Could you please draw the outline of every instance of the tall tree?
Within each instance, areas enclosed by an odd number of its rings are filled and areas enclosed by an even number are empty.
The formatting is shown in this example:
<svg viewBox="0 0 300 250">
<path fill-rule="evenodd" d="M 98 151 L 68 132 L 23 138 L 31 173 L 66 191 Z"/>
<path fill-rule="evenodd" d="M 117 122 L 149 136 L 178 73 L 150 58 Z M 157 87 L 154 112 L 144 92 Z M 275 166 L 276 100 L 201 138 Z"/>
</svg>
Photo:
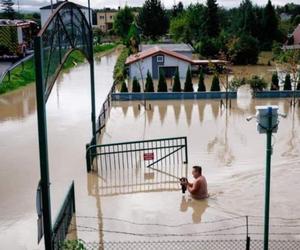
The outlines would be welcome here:
<svg viewBox="0 0 300 250">
<path fill-rule="evenodd" d="M 147 71 L 147 75 L 146 79 L 145 90 L 143 91 L 148 92 L 154 92 L 154 86 L 153 82 L 152 77 L 149 71 Z"/>
<path fill-rule="evenodd" d="M 284 90 L 292 90 L 291 79 L 290 74 L 286 74 L 284 84 Z"/>
<path fill-rule="evenodd" d="M 130 54 L 134 54 L 138 52 L 138 48 L 140 43 L 140 38 L 138 30 L 135 23 L 132 23 L 129 30 L 127 37 L 127 47 L 129 48 L 130 52 Z"/>
<path fill-rule="evenodd" d="M 190 68 L 188 67 L 186 75 L 186 77 L 184 85 L 184 92 L 193 92 L 193 89 L 192 76 Z"/>
<path fill-rule="evenodd" d="M 217 0 L 207 0 L 206 5 L 207 5 L 206 16 L 206 32 L 209 37 L 216 37 L 219 35 L 220 31 L 220 23 L 218 11 L 218 7 Z"/>
<path fill-rule="evenodd" d="M 212 79 L 211 91 L 220 91 L 220 84 L 218 75 L 214 75 L 213 80 Z"/>
<path fill-rule="evenodd" d="M 178 68 L 175 73 L 174 82 L 172 90 L 174 92 L 181 92 L 181 86 L 179 73 Z"/>
<path fill-rule="evenodd" d="M 113 30 L 114 28 L 115 33 L 124 39 L 127 38 L 128 33 L 130 29 L 130 27 L 134 19 L 133 13 L 132 13 L 131 9 L 127 6 L 125 6 L 125 8 L 120 10 L 115 17 L 113 25 Z"/>
<path fill-rule="evenodd" d="M 12 19 L 14 19 L 16 14 L 14 8 L 13 10 L 14 2 L 11 0 L 1 0 L 1 6 L 4 13 L 5 18 Z"/>
<path fill-rule="evenodd" d="M 199 76 L 198 91 L 199 92 L 205 92 L 206 90 L 206 88 L 204 80 L 204 76 L 203 69 L 201 68 Z"/>
<path fill-rule="evenodd" d="M 257 34 L 256 27 L 257 27 L 256 18 L 251 0 L 243 0 L 240 5 L 239 9 L 240 9 L 241 16 L 240 25 L 242 32 L 245 32 L 252 36 L 256 37 L 256 32 Z"/>
<path fill-rule="evenodd" d="M 176 17 L 181 14 L 184 10 L 184 7 L 182 2 L 181 1 L 176 5 L 174 5 L 171 13 L 172 15 L 172 17 Z"/>
<path fill-rule="evenodd" d="M 137 23 L 142 32 L 143 35 L 152 39 L 155 40 L 160 36 L 165 34 L 168 30 L 169 26 L 169 20 L 165 10 L 163 6 L 162 5 L 160 0 L 146 0 L 142 8 L 139 13 L 137 20 Z"/>
<path fill-rule="evenodd" d="M 132 92 L 141 92 L 141 89 L 140 84 L 136 77 L 133 78 L 132 87 Z"/>
<path fill-rule="evenodd" d="M 279 90 L 279 81 L 277 72 L 275 72 L 272 76 L 271 84 L 271 88 L 269 89 L 274 90 Z"/>
<path fill-rule="evenodd" d="M 276 39 L 278 35 L 278 21 L 275 10 L 270 0 L 268 0 L 268 2 L 264 9 L 263 16 L 263 24 L 264 44 L 264 49 L 271 49 L 273 40 L 277 40 Z"/>
<path fill-rule="evenodd" d="M 159 75 L 159 79 L 157 92 L 166 92 L 168 91 L 167 86 L 166 80 L 165 77 L 163 70 L 160 70 Z"/>
</svg>

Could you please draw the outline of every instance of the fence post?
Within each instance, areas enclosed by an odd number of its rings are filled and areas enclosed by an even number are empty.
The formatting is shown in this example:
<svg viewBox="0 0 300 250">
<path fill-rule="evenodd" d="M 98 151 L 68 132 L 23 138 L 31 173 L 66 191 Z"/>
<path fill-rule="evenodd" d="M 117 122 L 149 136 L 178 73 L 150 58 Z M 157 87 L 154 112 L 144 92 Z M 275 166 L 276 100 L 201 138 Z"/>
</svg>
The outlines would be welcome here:
<svg viewBox="0 0 300 250">
<path fill-rule="evenodd" d="M 250 240 L 248 228 L 248 216 L 246 216 L 246 250 L 250 250 Z"/>
<path fill-rule="evenodd" d="M 90 145 L 88 142 L 86 145 L 86 158 L 87 172 L 90 172 L 91 171 L 91 167 L 90 154 L 90 150 L 88 150 L 88 149 Z"/>
<path fill-rule="evenodd" d="M 187 137 L 184 137 L 185 145 L 185 155 L 186 161 L 183 163 L 187 164 L 188 162 L 188 154 L 187 141 Z"/>
</svg>

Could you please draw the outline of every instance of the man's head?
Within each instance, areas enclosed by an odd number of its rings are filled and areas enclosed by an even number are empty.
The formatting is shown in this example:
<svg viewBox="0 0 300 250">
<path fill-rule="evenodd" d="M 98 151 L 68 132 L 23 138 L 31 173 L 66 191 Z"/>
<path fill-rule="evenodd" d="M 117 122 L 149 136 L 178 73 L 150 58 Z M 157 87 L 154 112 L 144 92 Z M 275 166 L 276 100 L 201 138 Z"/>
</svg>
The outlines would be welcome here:
<svg viewBox="0 0 300 250">
<path fill-rule="evenodd" d="M 200 166 L 193 166 L 192 174 L 194 178 L 197 178 L 201 176 L 202 174 L 202 167 Z"/>
</svg>

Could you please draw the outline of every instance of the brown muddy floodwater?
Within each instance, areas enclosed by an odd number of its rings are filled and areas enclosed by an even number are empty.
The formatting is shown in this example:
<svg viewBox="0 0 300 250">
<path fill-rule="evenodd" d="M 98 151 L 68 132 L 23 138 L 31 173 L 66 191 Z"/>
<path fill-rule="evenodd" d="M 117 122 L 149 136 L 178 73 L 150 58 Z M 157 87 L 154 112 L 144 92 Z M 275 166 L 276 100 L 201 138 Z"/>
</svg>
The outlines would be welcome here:
<svg viewBox="0 0 300 250">
<path fill-rule="evenodd" d="M 187 167 L 190 174 L 193 164 L 201 164 L 208 181 L 210 198 L 204 201 L 191 200 L 187 195 L 182 196 L 179 185 L 168 175 L 158 175 L 152 170 L 145 174 L 141 168 L 129 173 L 140 177 L 142 172 L 144 184 L 137 190 L 131 190 L 126 183 L 126 178 L 122 178 L 122 187 L 110 193 L 109 189 L 102 189 L 103 185 L 109 186 L 110 182 L 97 173 L 87 175 L 85 161 L 85 144 L 91 139 L 90 106 L 89 67 L 86 63 L 61 75 L 54 88 L 47 104 L 50 176 L 51 186 L 52 216 L 54 220 L 71 180 L 75 179 L 76 201 L 76 220 L 78 237 L 86 241 L 92 241 L 100 244 L 104 241 L 130 240 L 193 239 L 212 237 L 226 237 L 225 233 L 230 233 L 231 237 L 245 237 L 245 214 L 253 225 L 252 232 L 258 233 L 257 237 L 261 239 L 263 207 L 265 148 L 265 136 L 257 134 L 255 121 L 246 122 L 246 117 L 255 113 L 255 105 L 270 104 L 279 105 L 280 111 L 288 114 L 287 118 L 281 120 L 278 133 L 274 137 L 274 150 L 272 162 L 271 216 L 281 218 L 273 218 L 270 223 L 280 227 L 270 228 L 273 233 L 292 233 L 291 238 L 299 238 L 299 220 L 293 220 L 294 227 L 288 227 L 291 219 L 300 217 L 298 193 L 300 173 L 300 110 L 291 108 L 286 99 L 270 100 L 250 100 L 245 93 L 232 103 L 232 109 L 228 111 L 219 108 L 219 101 L 179 101 L 151 102 L 152 111 L 138 110 L 138 102 L 114 102 L 104 132 L 99 140 L 104 143 L 183 136 L 188 136 L 189 163 Z M 39 179 L 38 144 L 34 84 L 0 97 L 0 198 L 0 249 L 43 249 L 43 242 L 37 245 L 37 233 L 35 203 L 36 189 Z M 112 84 L 112 71 L 118 53 L 113 53 L 96 62 L 96 79 L 97 113 Z M 184 170 L 169 170 L 178 177 L 185 174 Z M 159 185 L 161 178 L 171 181 L 169 185 Z M 150 189 L 148 184 L 152 181 L 159 183 L 154 185 Z M 116 173 L 112 173 L 117 183 Z"/>
<path fill-rule="evenodd" d="M 37 216 L 35 206 L 35 198 L 39 177 L 37 125 L 35 94 L 35 86 L 32 84 L 19 90 L 0 96 L 0 195 L 1 199 L 0 208 L 0 249 L 44 249 L 43 242 L 37 245 Z M 88 196 L 85 157 L 85 144 L 91 140 L 90 106 L 89 64 L 82 64 L 61 75 L 53 89 L 47 104 L 50 179 L 51 183 L 52 219 L 54 220 L 72 179 L 75 179 L 77 205 L 78 211 L 84 214 L 87 210 L 92 213 L 95 209 L 95 203 L 94 198 Z M 118 53 L 116 52 L 103 57 L 95 62 L 95 69 L 97 113 L 100 107 L 112 85 L 112 72 Z"/>
</svg>

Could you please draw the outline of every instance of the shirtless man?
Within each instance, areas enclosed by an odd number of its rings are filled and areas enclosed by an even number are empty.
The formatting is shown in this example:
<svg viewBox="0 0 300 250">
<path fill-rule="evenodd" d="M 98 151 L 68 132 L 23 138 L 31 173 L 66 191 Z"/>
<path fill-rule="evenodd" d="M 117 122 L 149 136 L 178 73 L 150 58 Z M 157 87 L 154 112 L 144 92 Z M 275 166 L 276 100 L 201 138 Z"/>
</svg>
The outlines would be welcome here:
<svg viewBox="0 0 300 250">
<path fill-rule="evenodd" d="M 181 182 L 181 184 L 186 186 L 192 197 L 196 199 L 203 199 L 208 198 L 207 185 L 206 179 L 202 174 L 202 168 L 199 166 L 193 166 L 192 174 L 195 179 L 195 180 L 193 183 L 189 183 L 187 179 L 183 182 Z"/>
</svg>

